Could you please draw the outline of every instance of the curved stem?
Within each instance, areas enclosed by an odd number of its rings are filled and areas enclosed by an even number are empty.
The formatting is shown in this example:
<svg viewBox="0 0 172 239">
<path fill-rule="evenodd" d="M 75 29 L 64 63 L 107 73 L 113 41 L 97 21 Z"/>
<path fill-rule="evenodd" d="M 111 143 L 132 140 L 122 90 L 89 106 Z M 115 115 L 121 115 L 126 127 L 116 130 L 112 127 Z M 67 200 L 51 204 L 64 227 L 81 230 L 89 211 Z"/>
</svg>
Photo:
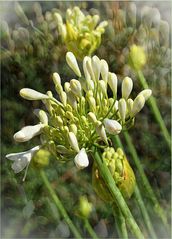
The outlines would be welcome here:
<svg viewBox="0 0 172 239">
<path fill-rule="evenodd" d="M 96 162 L 102 177 L 103 178 L 111 193 L 117 205 L 121 211 L 126 220 L 127 224 L 128 222 L 129 227 L 135 236 L 139 239 L 143 239 L 144 237 L 144 235 L 142 233 L 128 207 L 120 191 L 116 185 L 116 184 L 108 168 L 104 162 L 102 160 L 98 152 L 93 148 L 93 156 Z"/>
<path fill-rule="evenodd" d="M 164 137 L 170 149 L 171 149 L 171 142 L 170 135 L 167 129 L 165 124 L 158 107 L 155 99 L 152 95 L 148 101 L 149 104 L 155 117 L 155 118 L 161 129 Z M 138 77 L 143 88 L 145 89 L 149 88 L 149 87 L 143 74 L 142 71 L 137 71 Z"/>
<path fill-rule="evenodd" d="M 90 235 L 93 239 L 98 239 L 97 235 L 96 234 L 90 224 L 87 218 L 86 219 L 85 217 L 84 222 L 85 227 Z"/>
<path fill-rule="evenodd" d="M 73 234 L 76 238 L 81 239 L 82 237 L 77 229 L 70 218 L 69 217 L 69 216 L 66 211 L 62 203 L 53 189 L 44 171 L 42 170 L 40 170 L 40 174 L 43 181 L 49 193 L 58 209 L 66 222 L 71 230 Z"/>
</svg>

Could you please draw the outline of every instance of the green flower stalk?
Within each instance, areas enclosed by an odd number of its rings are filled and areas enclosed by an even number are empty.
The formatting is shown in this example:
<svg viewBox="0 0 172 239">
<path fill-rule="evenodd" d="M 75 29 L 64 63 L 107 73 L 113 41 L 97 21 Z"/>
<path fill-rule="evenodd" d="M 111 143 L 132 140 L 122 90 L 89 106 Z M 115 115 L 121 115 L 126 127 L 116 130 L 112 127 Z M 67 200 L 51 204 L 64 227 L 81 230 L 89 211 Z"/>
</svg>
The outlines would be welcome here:
<svg viewBox="0 0 172 239">
<path fill-rule="evenodd" d="M 133 193 L 135 186 L 135 176 L 133 171 L 129 164 L 127 159 L 122 149 L 120 148 L 119 148 L 115 151 L 113 147 L 109 147 L 104 150 L 104 151 L 102 155 L 102 159 L 106 164 L 110 171 L 114 180 L 115 181 L 117 186 L 120 190 L 124 198 L 130 198 Z M 105 201 L 114 201 L 114 200 L 109 191 L 106 187 L 96 164 L 93 165 L 92 176 L 92 180 L 93 186 L 97 194 Z"/>
<path fill-rule="evenodd" d="M 101 60 L 96 56 L 90 57 L 86 56 L 83 61 L 83 66 L 84 76 L 82 76 L 76 59 L 72 52 L 67 52 L 66 59 L 68 64 L 78 77 L 78 79 L 73 79 L 69 82 L 65 82 L 64 87 L 61 84 L 61 79 L 58 73 L 54 73 L 52 78 L 60 101 L 56 99 L 50 91 L 44 94 L 28 88 L 24 88 L 20 90 L 20 94 L 23 98 L 31 101 L 36 100 L 41 100 L 48 111 L 44 111 L 37 108 L 34 112 L 39 120 L 38 124 L 23 127 L 21 130 L 14 134 L 15 141 L 20 142 L 25 142 L 40 134 L 41 139 L 41 143 L 40 147 L 52 153 L 58 161 L 68 161 L 73 159 L 75 164 L 78 169 L 83 169 L 89 165 L 88 153 L 91 149 L 92 145 L 99 145 L 101 141 L 108 146 L 109 136 L 118 134 L 123 130 L 127 129 L 133 126 L 136 115 L 143 107 L 146 101 L 151 94 L 151 89 L 145 95 L 145 91 L 140 92 L 137 97 L 133 100 L 129 98 L 133 85 L 131 78 L 124 78 L 122 85 L 122 98 L 117 101 L 117 78 L 115 74 L 110 72 L 106 60 Z M 20 153 L 14 157 L 7 155 L 7 157 L 15 161 L 18 165 L 22 164 L 21 156 L 24 153 Z M 107 92 L 109 86 L 113 93 L 113 97 L 109 99 Z M 128 167 L 125 159 L 123 164 Z M 31 158 L 29 153 L 29 163 Z M 123 186 L 121 182 L 121 190 Z M 127 196 L 130 196 L 129 191 Z"/>
<path fill-rule="evenodd" d="M 77 58 L 82 59 L 83 59 L 84 56 L 88 55 L 90 56 L 99 46 L 101 42 L 101 35 L 103 34 L 108 23 L 105 21 L 101 22 L 98 26 L 99 19 L 99 15 L 95 15 L 93 16 L 89 15 L 85 16 L 82 11 L 77 7 L 72 8 L 74 9 L 67 9 L 66 14 L 66 22 L 64 25 L 61 15 L 57 13 L 55 13 L 55 18 L 57 19 L 58 25 L 58 29 L 61 36 L 62 40 L 65 44 L 68 50 L 73 52 Z"/>
</svg>

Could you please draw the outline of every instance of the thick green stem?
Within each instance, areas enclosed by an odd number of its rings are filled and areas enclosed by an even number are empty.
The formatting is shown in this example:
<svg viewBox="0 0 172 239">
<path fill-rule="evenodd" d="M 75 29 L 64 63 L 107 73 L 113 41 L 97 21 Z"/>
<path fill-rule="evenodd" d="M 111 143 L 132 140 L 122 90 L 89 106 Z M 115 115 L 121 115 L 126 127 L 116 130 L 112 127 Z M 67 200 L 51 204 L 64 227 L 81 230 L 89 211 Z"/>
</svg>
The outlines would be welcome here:
<svg viewBox="0 0 172 239">
<path fill-rule="evenodd" d="M 161 129 L 164 137 L 170 149 L 171 149 L 171 142 L 170 135 L 167 129 L 165 124 L 158 107 L 155 99 L 152 95 L 148 101 L 148 105 L 149 104 L 155 117 L 155 118 Z M 142 71 L 137 71 L 138 77 L 142 86 L 144 89 L 148 89 L 149 87 L 143 74 Z"/>
<path fill-rule="evenodd" d="M 84 219 L 84 223 L 85 227 L 90 235 L 93 239 L 98 239 L 97 235 L 96 234 L 90 224 L 88 220 L 89 219 Z"/>
<path fill-rule="evenodd" d="M 124 217 L 123 214 L 122 214 L 120 209 L 119 208 L 118 209 L 116 205 L 113 206 L 115 221 L 118 234 L 121 239 L 128 239 L 128 235 L 126 226 L 126 222 Z"/>
<path fill-rule="evenodd" d="M 144 237 L 134 218 L 131 213 L 120 191 L 116 185 L 116 184 L 108 168 L 104 162 L 102 160 L 98 152 L 93 149 L 94 151 L 93 156 L 96 162 L 99 169 L 101 175 L 106 184 L 109 189 L 111 193 L 113 198 L 114 198 L 115 202 L 121 211 L 126 220 L 127 223 L 133 234 L 139 239 L 143 239 Z"/>
<path fill-rule="evenodd" d="M 131 138 L 127 131 L 123 132 L 125 139 L 127 143 L 128 147 L 129 150 L 133 160 L 138 170 L 140 177 L 142 181 L 142 183 L 148 196 L 151 200 L 154 206 L 154 209 L 157 214 L 161 219 L 166 227 L 169 228 L 168 225 L 166 216 L 163 209 L 161 207 L 155 195 L 147 178 L 145 174 L 142 166 L 136 151 Z"/>
<path fill-rule="evenodd" d="M 135 188 L 134 195 L 136 199 L 142 214 L 143 218 L 148 229 L 150 234 L 153 239 L 156 239 L 156 235 L 152 224 L 148 213 L 143 201 L 138 185 L 136 184 Z M 114 136 L 113 138 L 115 141 L 116 145 L 124 150 L 122 143 L 118 135 Z M 128 136 L 130 137 L 129 134 Z M 140 165 L 140 160 L 139 163 Z M 127 142 L 128 144 L 128 141 Z M 146 178 L 146 175 L 145 176 Z"/>
<path fill-rule="evenodd" d="M 62 203 L 53 189 L 44 171 L 42 170 L 41 169 L 40 174 L 42 179 L 48 191 L 54 202 L 64 219 L 68 225 L 72 232 L 75 237 L 81 239 L 82 237 L 77 229 L 70 218 L 69 217 Z"/>
</svg>

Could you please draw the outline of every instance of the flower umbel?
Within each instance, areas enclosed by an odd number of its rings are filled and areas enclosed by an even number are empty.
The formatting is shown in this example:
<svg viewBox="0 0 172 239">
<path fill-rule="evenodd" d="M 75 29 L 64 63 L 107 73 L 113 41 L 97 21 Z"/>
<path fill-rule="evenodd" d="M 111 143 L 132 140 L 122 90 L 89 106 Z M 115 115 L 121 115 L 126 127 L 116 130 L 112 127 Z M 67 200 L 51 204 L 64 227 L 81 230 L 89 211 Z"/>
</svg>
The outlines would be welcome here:
<svg viewBox="0 0 172 239">
<path fill-rule="evenodd" d="M 101 22 L 98 26 L 99 18 L 98 14 L 93 16 L 89 15 L 85 16 L 82 11 L 77 7 L 72 8 L 74 9 L 67 9 L 66 14 L 66 23 L 63 23 L 62 17 L 59 13 L 55 13 L 55 17 L 57 21 L 59 33 L 61 34 L 62 41 L 65 42 L 66 46 L 68 50 L 74 52 L 76 57 L 82 59 L 85 55 L 90 55 L 97 49 L 101 42 L 101 35 L 103 34 L 108 23 L 105 21 Z"/>
<path fill-rule="evenodd" d="M 93 145 L 104 147 L 108 146 L 110 139 L 110 134 L 118 134 L 124 129 L 128 129 L 133 125 L 136 114 L 140 111 L 151 94 L 151 90 L 147 89 L 139 93 L 137 97 L 133 100 L 130 97 L 133 86 L 133 81 L 129 78 L 125 77 L 122 86 L 122 98 L 117 100 L 117 76 L 113 73 L 109 72 L 109 68 L 107 62 L 98 58 L 97 56 L 91 57 L 86 56 L 83 61 L 83 67 L 84 75 L 80 76 L 81 72 L 77 63 L 77 61 L 73 53 L 69 52 L 67 54 L 67 62 L 71 68 L 77 75 L 79 79 L 73 79 L 62 86 L 60 77 L 57 72 L 53 74 L 53 80 L 57 94 L 59 95 L 61 102 L 54 97 L 50 90 L 46 94 L 38 93 L 31 89 L 23 89 L 19 92 L 23 98 L 30 100 L 42 100 L 48 112 L 38 109 L 34 110 L 34 112 L 41 122 L 33 126 L 26 126 L 14 135 L 14 139 L 18 142 L 24 142 L 29 140 L 37 135 L 41 136 L 42 147 L 50 152 L 60 161 L 67 161 L 73 159 L 78 169 L 83 169 L 89 165 L 88 155 L 87 154 Z M 112 98 L 108 97 L 108 84 L 113 94 Z M 26 165 L 24 157 L 20 159 Z"/>
</svg>

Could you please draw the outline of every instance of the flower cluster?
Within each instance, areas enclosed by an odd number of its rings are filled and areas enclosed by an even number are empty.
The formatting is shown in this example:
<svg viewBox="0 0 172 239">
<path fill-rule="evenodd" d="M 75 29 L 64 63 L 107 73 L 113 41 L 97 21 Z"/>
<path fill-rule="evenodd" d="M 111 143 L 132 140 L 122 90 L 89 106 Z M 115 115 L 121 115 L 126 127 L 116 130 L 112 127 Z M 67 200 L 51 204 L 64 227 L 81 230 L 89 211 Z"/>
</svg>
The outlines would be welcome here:
<svg viewBox="0 0 172 239">
<path fill-rule="evenodd" d="M 118 148 L 115 153 L 115 149 L 111 147 L 107 147 L 104 151 L 102 155 L 102 158 L 104 162 L 108 167 L 115 181 L 121 192 L 125 198 L 130 198 L 134 190 L 135 186 L 135 176 L 133 171 L 129 164 L 127 159 L 124 153 L 121 148 Z M 93 186 L 97 194 L 105 201 L 111 201 L 113 200 L 109 191 L 108 191 L 96 165 L 96 164 L 93 165 L 92 178 Z"/>
<path fill-rule="evenodd" d="M 130 128 L 133 125 L 136 114 L 142 109 L 146 100 L 151 96 L 151 90 L 147 89 L 140 92 L 133 101 L 130 96 L 133 86 L 132 78 L 126 77 L 122 82 L 121 91 L 122 97 L 117 101 L 117 86 L 118 82 L 116 74 L 109 71 L 108 63 L 104 60 L 100 60 L 97 56 L 90 57 L 86 56 L 83 60 L 83 69 L 84 75 L 82 75 L 76 59 L 72 52 L 66 53 L 66 60 L 68 64 L 78 77 L 78 79 L 71 79 L 70 82 L 65 82 L 64 87 L 61 84 L 61 79 L 58 73 L 53 73 L 53 81 L 55 85 L 55 89 L 59 97 L 58 101 L 49 90 L 45 95 L 30 88 L 24 88 L 20 90 L 20 94 L 24 99 L 31 100 L 42 100 L 47 110 L 35 109 L 34 113 L 39 119 L 39 123 L 35 125 L 26 126 L 13 135 L 16 142 L 25 142 L 40 134 L 41 138 L 42 147 L 50 151 L 58 160 L 63 161 L 74 159 L 76 166 L 80 169 L 88 166 L 89 162 L 87 154 L 93 145 L 99 145 L 100 142 L 109 145 L 109 135 L 114 135 L 119 134 L 121 130 Z M 22 160 L 21 156 L 30 159 L 26 160 L 29 163 L 33 150 L 18 154 L 11 154 L 6 157 L 20 163 Z M 108 90 L 111 90 L 112 97 L 108 97 Z"/>
<path fill-rule="evenodd" d="M 66 23 L 64 24 L 61 16 L 59 13 L 55 13 L 56 20 L 57 18 L 59 34 L 60 32 L 62 40 L 66 45 L 68 50 L 74 52 L 76 57 L 82 59 L 85 55 L 90 55 L 97 49 L 101 42 L 101 36 L 104 32 L 107 25 L 107 21 L 104 21 L 97 25 L 99 21 L 99 15 L 95 15 L 93 16 L 89 15 L 85 16 L 82 11 L 77 7 L 72 8 L 74 9 L 67 9 L 66 14 Z"/>
</svg>

